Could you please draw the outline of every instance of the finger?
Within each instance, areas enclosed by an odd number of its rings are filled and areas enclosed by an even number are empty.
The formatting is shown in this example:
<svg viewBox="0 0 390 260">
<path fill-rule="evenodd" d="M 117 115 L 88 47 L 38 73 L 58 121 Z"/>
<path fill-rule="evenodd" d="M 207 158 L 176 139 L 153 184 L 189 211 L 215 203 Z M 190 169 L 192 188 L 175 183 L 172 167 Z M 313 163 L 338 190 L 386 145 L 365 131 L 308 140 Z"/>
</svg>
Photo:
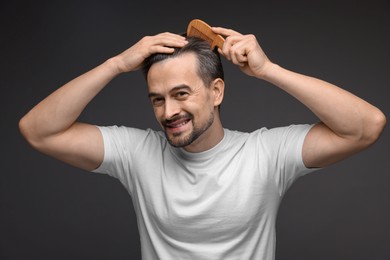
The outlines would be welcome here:
<svg viewBox="0 0 390 260">
<path fill-rule="evenodd" d="M 231 57 L 231 61 L 232 63 L 241 67 L 244 66 L 244 63 L 240 62 L 238 58 L 238 55 L 232 55 Z"/>
<path fill-rule="evenodd" d="M 245 49 L 235 49 L 235 50 L 231 52 L 230 56 L 233 64 L 235 64 L 242 67 L 243 66 L 246 64 L 248 60 L 246 55 L 245 53 Z"/>
<path fill-rule="evenodd" d="M 236 35 L 241 35 L 240 33 L 231 29 L 229 29 L 221 27 L 211 27 L 212 31 L 218 34 L 220 34 L 227 37 L 229 36 Z"/>
<path fill-rule="evenodd" d="M 231 60 L 231 56 L 233 51 L 234 51 L 234 48 L 237 48 L 237 43 L 239 46 L 239 44 L 242 40 L 242 36 L 231 36 L 227 38 L 226 39 L 222 49 L 223 56 L 224 56 L 229 60 Z"/>
<path fill-rule="evenodd" d="M 172 53 L 176 50 L 174 48 L 158 45 L 154 46 L 152 46 L 151 49 L 151 53 L 165 53 L 170 54 L 168 53 Z"/>
<path fill-rule="evenodd" d="M 162 33 L 153 37 L 153 39 L 151 42 L 152 45 L 162 45 L 172 47 L 182 47 L 186 44 L 188 43 L 188 42 L 185 37 L 181 36 L 181 35 L 170 33 Z"/>
<path fill-rule="evenodd" d="M 244 63 L 248 62 L 248 57 L 245 49 L 243 50 L 238 50 L 234 53 L 235 59 L 236 59 L 238 63 Z"/>
</svg>

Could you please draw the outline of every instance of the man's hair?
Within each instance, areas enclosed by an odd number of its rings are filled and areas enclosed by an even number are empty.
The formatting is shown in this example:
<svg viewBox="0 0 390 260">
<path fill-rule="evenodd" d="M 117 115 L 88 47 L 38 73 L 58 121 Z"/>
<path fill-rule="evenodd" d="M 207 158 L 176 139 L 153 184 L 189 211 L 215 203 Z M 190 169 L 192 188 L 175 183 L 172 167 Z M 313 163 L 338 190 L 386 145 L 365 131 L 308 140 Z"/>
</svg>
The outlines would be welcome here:
<svg viewBox="0 0 390 260">
<path fill-rule="evenodd" d="M 181 48 L 175 48 L 174 52 L 169 54 L 163 53 L 157 53 L 152 55 L 145 60 L 143 66 L 143 73 L 146 78 L 150 68 L 153 64 L 164 60 L 170 58 L 174 58 L 186 53 L 193 53 L 196 55 L 198 63 L 197 65 L 198 69 L 197 73 L 202 79 L 206 87 L 208 87 L 214 79 L 219 78 L 224 79 L 224 75 L 223 68 L 220 56 L 216 48 L 212 50 L 208 42 L 202 39 L 195 37 L 187 37 L 188 44 Z"/>
</svg>

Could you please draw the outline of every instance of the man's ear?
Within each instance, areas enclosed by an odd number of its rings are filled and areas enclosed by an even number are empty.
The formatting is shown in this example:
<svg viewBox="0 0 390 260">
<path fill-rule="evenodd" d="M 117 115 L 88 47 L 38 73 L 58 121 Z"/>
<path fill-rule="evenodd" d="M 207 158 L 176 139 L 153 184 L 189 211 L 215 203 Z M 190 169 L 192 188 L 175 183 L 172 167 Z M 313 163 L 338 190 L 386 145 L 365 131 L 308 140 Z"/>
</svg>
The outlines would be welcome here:
<svg viewBox="0 0 390 260">
<path fill-rule="evenodd" d="M 224 95 L 224 89 L 225 85 L 223 80 L 220 78 L 216 78 L 218 79 L 213 80 L 210 87 L 214 98 L 214 106 L 218 106 L 222 103 Z"/>
</svg>

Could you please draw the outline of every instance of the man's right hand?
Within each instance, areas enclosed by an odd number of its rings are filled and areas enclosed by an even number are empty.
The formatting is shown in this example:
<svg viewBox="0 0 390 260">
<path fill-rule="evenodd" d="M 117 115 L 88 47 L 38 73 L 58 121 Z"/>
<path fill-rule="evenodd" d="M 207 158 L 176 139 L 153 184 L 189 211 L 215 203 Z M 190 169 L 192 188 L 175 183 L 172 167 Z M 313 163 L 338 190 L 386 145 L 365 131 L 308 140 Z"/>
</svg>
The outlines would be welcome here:
<svg viewBox="0 0 390 260">
<path fill-rule="evenodd" d="M 155 53 L 172 53 L 175 47 L 181 48 L 188 43 L 184 37 L 174 33 L 164 32 L 166 33 L 161 33 L 154 36 L 145 36 L 139 41 L 131 47 L 115 57 L 114 58 L 117 64 L 120 73 L 134 71 L 140 68 L 146 58 Z"/>
</svg>

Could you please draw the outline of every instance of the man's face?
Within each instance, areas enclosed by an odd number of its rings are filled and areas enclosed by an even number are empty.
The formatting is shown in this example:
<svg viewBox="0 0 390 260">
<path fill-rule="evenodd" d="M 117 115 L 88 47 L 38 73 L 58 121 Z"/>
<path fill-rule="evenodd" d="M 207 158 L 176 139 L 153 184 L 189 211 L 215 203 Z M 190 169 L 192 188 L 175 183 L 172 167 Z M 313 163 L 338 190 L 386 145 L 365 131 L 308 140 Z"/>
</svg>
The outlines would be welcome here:
<svg viewBox="0 0 390 260">
<path fill-rule="evenodd" d="M 196 55 L 192 53 L 187 53 L 174 58 L 170 58 L 154 64 L 150 69 L 147 77 L 149 89 L 149 96 L 154 109 L 155 116 L 163 129 L 170 144 L 176 147 L 186 147 L 206 140 L 214 121 L 214 100 L 211 88 L 205 86 L 202 80 L 197 73 Z"/>
</svg>

